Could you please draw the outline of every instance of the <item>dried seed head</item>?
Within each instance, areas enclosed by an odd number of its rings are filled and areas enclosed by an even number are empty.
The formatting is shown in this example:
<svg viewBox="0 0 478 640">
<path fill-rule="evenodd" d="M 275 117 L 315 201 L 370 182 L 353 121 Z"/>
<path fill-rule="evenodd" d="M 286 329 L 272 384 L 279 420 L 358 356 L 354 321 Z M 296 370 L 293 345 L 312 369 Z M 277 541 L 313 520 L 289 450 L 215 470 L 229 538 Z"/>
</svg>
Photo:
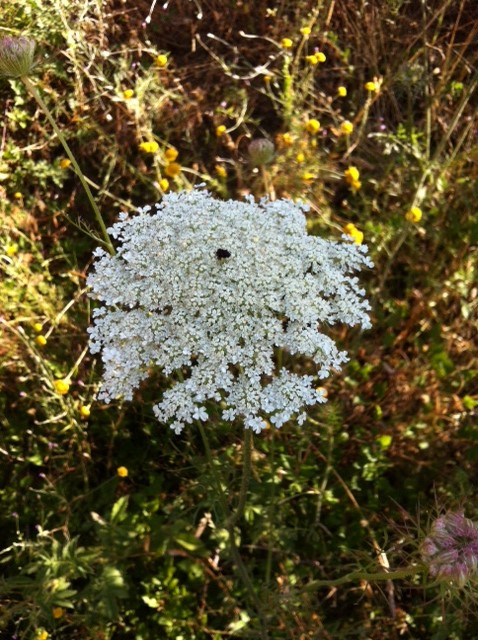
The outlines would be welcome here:
<svg viewBox="0 0 478 640">
<path fill-rule="evenodd" d="M 476 573 L 478 562 L 478 524 L 465 517 L 463 512 L 449 512 L 437 518 L 432 524 L 430 532 L 421 545 L 422 560 L 428 565 L 430 574 L 440 580 L 452 581 L 461 587 Z"/>
<path fill-rule="evenodd" d="M 0 75 L 15 77 L 28 76 L 34 65 L 34 57 L 36 42 L 26 37 L 5 37 L 0 40 Z"/>
<path fill-rule="evenodd" d="M 248 151 L 250 161 L 253 166 L 261 166 L 271 162 L 275 153 L 275 148 L 272 142 L 264 138 L 259 138 L 254 140 L 249 144 Z"/>
</svg>

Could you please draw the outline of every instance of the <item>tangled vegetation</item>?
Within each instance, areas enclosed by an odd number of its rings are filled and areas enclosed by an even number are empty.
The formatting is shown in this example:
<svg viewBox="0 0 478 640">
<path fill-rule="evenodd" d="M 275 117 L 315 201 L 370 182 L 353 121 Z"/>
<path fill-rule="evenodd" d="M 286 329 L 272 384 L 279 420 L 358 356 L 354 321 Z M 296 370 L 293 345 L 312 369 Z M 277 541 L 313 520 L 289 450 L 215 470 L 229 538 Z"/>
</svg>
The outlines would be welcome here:
<svg viewBox="0 0 478 640">
<path fill-rule="evenodd" d="M 475 0 L 276 0 L 174 0 L 156 5 L 147 0 L 0 0 L 2 47 L 20 35 L 36 43 L 33 69 L 1 78 L 0 209 L 0 488 L 1 520 L 0 637 L 21 640 L 210 640 L 232 637 L 276 640 L 425 638 L 458 640 L 477 637 L 477 565 L 478 365 L 477 354 L 478 258 L 478 25 Z M 154 409 L 172 382 L 159 366 L 150 365 L 147 384 L 136 384 L 133 401 L 104 403 L 98 397 L 104 367 L 89 349 L 88 332 L 97 303 L 89 298 L 87 281 L 98 244 L 115 251 L 106 231 L 120 216 L 201 184 L 218 199 L 287 199 L 307 204 L 307 232 L 312 236 L 366 246 L 375 266 L 360 274 L 371 305 L 372 329 L 332 326 L 323 329 L 351 359 L 340 370 L 321 380 L 314 359 L 277 348 L 275 364 L 314 381 L 327 403 L 309 404 L 304 425 L 292 417 L 278 429 L 266 421 L 254 436 L 238 419 L 225 421 L 209 397 L 207 421 L 189 424 L 178 434 L 156 419 Z M 222 266 L 231 256 L 222 246 L 215 256 Z M 9 61 L 0 47 L 0 72 Z"/>
</svg>

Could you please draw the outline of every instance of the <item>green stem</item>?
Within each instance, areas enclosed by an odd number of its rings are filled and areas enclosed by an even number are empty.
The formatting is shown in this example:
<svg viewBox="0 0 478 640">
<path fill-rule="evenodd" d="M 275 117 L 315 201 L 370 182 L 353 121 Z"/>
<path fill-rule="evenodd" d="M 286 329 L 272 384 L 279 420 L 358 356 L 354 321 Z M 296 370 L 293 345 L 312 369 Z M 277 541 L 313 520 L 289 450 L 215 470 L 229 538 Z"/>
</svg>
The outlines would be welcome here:
<svg viewBox="0 0 478 640">
<path fill-rule="evenodd" d="M 238 504 L 235 513 L 232 514 L 229 519 L 229 524 L 232 528 L 242 517 L 244 512 L 247 496 L 248 487 L 251 474 L 252 462 L 252 445 L 253 435 L 251 429 L 245 429 L 245 435 L 243 453 L 243 469 Z"/>
<path fill-rule="evenodd" d="M 104 239 L 104 243 L 111 255 L 116 254 L 101 214 L 90 189 L 85 177 L 74 156 L 63 134 L 57 125 L 48 107 L 42 97 L 28 77 L 24 76 L 21 79 L 27 89 L 37 102 L 49 121 L 60 141 L 78 176 L 94 212 L 97 221 Z"/>
<path fill-rule="evenodd" d="M 368 573 L 360 570 L 354 571 L 336 579 L 330 580 L 315 580 L 305 585 L 304 590 L 308 592 L 324 586 L 331 587 L 339 586 L 346 583 L 360 580 L 369 582 L 386 581 L 401 579 L 422 573 L 426 570 L 426 567 L 417 565 L 417 566 L 400 569 L 393 571 L 384 571 L 372 573 Z"/>
<path fill-rule="evenodd" d="M 251 604 L 258 614 L 262 628 L 262 639 L 266 640 L 268 636 L 266 621 L 258 602 L 252 581 L 245 565 L 241 557 L 235 541 L 235 535 L 234 526 L 244 509 L 247 490 L 247 482 L 250 475 L 251 464 L 252 432 L 246 428 L 244 450 L 243 473 L 240 496 L 238 507 L 236 513 L 229 515 L 229 511 L 225 492 L 215 466 L 214 460 L 207 435 L 202 423 L 199 420 L 197 423 L 203 443 L 208 463 L 216 485 L 219 502 L 224 521 L 224 525 L 229 535 L 229 541 L 232 557 L 239 575 L 248 593 Z M 245 481 L 244 475 L 248 475 Z"/>
</svg>

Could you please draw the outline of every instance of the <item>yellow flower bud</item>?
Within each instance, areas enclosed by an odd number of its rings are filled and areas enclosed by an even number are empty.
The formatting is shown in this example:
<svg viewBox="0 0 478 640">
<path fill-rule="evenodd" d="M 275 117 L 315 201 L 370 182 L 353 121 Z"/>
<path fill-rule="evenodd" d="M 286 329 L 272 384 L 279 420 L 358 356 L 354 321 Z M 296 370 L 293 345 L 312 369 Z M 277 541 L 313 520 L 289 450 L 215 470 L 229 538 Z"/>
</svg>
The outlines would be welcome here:
<svg viewBox="0 0 478 640">
<path fill-rule="evenodd" d="M 346 135 L 350 135 L 353 131 L 354 127 L 353 123 L 347 120 L 341 123 L 340 128 L 342 134 Z"/>
<path fill-rule="evenodd" d="M 165 152 L 165 156 L 168 161 L 171 162 L 175 161 L 178 156 L 178 152 L 175 148 L 171 147 L 172 148 L 168 148 Z"/>
<path fill-rule="evenodd" d="M 71 164 L 71 160 L 67 158 L 63 158 L 59 161 L 59 165 L 61 169 L 67 169 Z"/>
<path fill-rule="evenodd" d="M 339 86 L 337 90 L 337 93 L 339 97 L 343 97 L 347 96 L 347 90 L 345 86 Z"/>
<path fill-rule="evenodd" d="M 407 220 L 413 223 L 417 223 L 421 220 L 422 216 L 422 211 L 419 207 L 415 206 L 408 211 L 405 215 L 406 220 Z"/>
<path fill-rule="evenodd" d="M 290 38 L 286 37 L 281 40 L 281 46 L 285 49 L 289 49 L 293 46 L 293 42 Z"/>
<path fill-rule="evenodd" d="M 123 98 L 126 100 L 130 100 L 134 95 L 134 90 L 130 89 L 127 89 L 123 91 Z"/>
<path fill-rule="evenodd" d="M 128 476 L 129 473 L 127 467 L 123 466 L 121 466 L 117 468 L 117 475 L 121 478 L 129 477 Z"/>
<path fill-rule="evenodd" d="M 311 28 L 309 27 L 303 27 L 300 29 L 300 33 L 305 37 L 309 36 L 311 33 Z"/>
<path fill-rule="evenodd" d="M 226 126 L 224 125 L 218 125 L 216 128 L 216 136 L 219 137 L 223 136 L 226 132 Z"/>
<path fill-rule="evenodd" d="M 47 340 L 45 336 L 43 335 L 37 335 L 35 339 L 36 344 L 40 346 L 44 346 L 47 344 Z"/>
<path fill-rule="evenodd" d="M 155 141 L 151 141 L 149 142 L 143 142 L 139 144 L 140 149 L 146 153 L 150 153 L 151 154 L 156 153 L 159 149 L 159 144 Z"/>
<path fill-rule="evenodd" d="M 379 83 L 375 81 L 367 81 L 364 86 L 365 90 L 371 93 L 379 90 Z"/>
<path fill-rule="evenodd" d="M 55 619 L 58 619 L 64 616 L 64 609 L 60 607 L 54 607 L 52 610 L 52 614 Z"/>
<path fill-rule="evenodd" d="M 181 171 L 181 167 L 180 163 L 172 162 L 165 167 L 164 172 L 168 177 L 173 178 L 178 176 Z"/>
<path fill-rule="evenodd" d="M 350 166 L 349 168 L 344 171 L 345 180 L 350 184 L 359 180 L 360 176 L 359 170 L 354 166 Z"/>
<path fill-rule="evenodd" d="M 169 186 L 169 181 L 166 179 L 164 178 L 159 181 L 159 183 L 160 189 L 164 192 L 168 191 L 170 184 Z"/>
<path fill-rule="evenodd" d="M 155 59 L 155 63 L 157 67 L 163 68 L 167 66 L 168 62 L 168 57 L 164 54 L 159 54 Z"/>
<path fill-rule="evenodd" d="M 17 253 L 19 248 L 17 243 L 7 244 L 5 251 L 7 256 L 12 257 Z"/>
<path fill-rule="evenodd" d="M 320 122 L 316 119 L 310 119 L 306 124 L 306 130 L 310 133 L 314 135 L 317 134 L 320 129 Z"/>
<path fill-rule="evenodd" d="M 86 418 L 88 418 L 89 417 L 91 412 L 90 407 L 86 405 L 82 405 L 79 410 L 81 417 Z"/>
<path fill-rule="evenodd" d="M 58 394 L 62 395 L 66 395 L 68 392 L 70 387 L 70 383 L 68 379 L 59 379 L 54 381 L 53 385 Z"/>
</svg>

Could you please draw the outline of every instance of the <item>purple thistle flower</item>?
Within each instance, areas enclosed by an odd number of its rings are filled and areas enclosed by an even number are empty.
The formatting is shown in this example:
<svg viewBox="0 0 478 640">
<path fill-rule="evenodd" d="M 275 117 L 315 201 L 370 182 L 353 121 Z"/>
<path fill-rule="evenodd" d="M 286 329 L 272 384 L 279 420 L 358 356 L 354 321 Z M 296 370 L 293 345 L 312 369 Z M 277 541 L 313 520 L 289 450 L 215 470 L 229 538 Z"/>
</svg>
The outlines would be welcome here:
<svg viewBox="0 0 478 640">
<path fill-rule="evenodd" d="M 465 517 L 463 512 L 449 512 L 439 517 L 432 523 L 430 532 L 421 545 L 422 560 L 429 566 L 430 575 L 438 579 L 456 582 L 462 588 L 467 580 L 475 574 L 478 566 L 478 524 Z"/>
</svg>

